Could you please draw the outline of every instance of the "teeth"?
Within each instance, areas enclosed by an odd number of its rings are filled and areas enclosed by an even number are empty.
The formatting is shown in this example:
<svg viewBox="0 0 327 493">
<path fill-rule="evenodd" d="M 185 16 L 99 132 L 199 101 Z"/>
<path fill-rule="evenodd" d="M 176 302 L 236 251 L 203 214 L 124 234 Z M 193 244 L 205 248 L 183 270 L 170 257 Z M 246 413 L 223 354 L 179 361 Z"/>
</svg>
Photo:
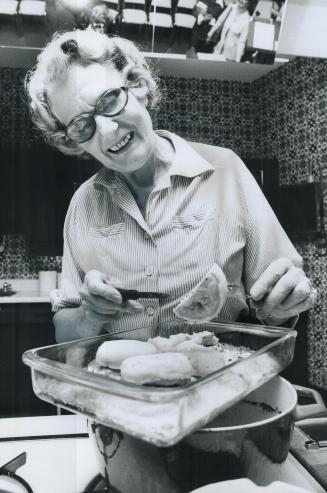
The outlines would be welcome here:
<svg viewBox="0 0 327 493">
<path fill-rule="evenodd" d="M 130 133 L 123 139 L 117 144 L 116 144 L 110 148 L 109 147 L 109 151 L 116 152 L 120 150 L 127 145 L 130 140 L 131 140 L 132 134 Z"/>
</svg>

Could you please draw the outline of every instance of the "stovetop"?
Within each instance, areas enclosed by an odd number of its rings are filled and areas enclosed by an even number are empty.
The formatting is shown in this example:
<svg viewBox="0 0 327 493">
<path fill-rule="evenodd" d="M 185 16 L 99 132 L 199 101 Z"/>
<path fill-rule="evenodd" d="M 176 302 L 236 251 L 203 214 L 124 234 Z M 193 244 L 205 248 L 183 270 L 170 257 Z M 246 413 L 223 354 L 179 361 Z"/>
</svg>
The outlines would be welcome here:
<svg viewBox="0 0 327 493">
<path fill-rule="evenodd" d="M 20 454 L 26 451 L 26 463 L 17 469 L 17 474 L 27 482 L 33 493 L 79 493 L 97 491 L 106 491 L 98 476 L 99 472 L 92 446 L 88 438 L 87 431 L 86 419 L 80 416 L 70 415 L 59 416 L 0 419 L 0 467 Z M 284 481 L 305 488 L 314 493 L 321 493 L 326 492 L 301 464 L 297 461 L 293 455 L 289 454 L 287 461 L 279 471 L 277 480 Z"/>
<path fill-rule="evenodd" d="M 17 470 L 17 474 L 27 481 L 34 493 L 82 493 L 91 481 L 99 472 L 92 446 L 88 438 L 86 420 L 80 416 L 70 415 L 57 416 L 0 419 L 0 466 L 26 451 L 26 464 Z"/>
</svg>

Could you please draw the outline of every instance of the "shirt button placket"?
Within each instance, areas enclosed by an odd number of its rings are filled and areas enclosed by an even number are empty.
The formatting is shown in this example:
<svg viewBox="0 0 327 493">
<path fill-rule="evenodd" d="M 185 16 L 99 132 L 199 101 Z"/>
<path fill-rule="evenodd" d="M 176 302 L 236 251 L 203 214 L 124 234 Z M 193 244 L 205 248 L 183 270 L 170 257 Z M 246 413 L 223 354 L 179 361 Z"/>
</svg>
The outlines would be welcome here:
<svg viewBox="0 0 327 493">
<path fill-rule="evenodd" d="M 148 306 L 146 309 L 146 314 L 150 317 L 152 317 L 154 315 L 155 311 L 153 307 L 152 306 Z"/>
<path fill-rule="evenodd" d="M 144 270 L 145 275 L 148 280 L 146 283 L 146 289 L 150 291 L 157 291 L 157 272 L 158 272 L 156 244 L 151 235 L 146 231 L 144 233 L 144 240 L 147 242 L 148 260 Z M 152 300 L 147 300 L 151 305 L 146 306 L 145 311 L 146 315 L 150 318 L 153 318 L 159 305 L 159 301 L 154 299 Z M 153 209 L 151 201 L 151 193 L 147 202 L 145 218 L 148 225 L 151 231 L 151 225 L 153 217 L 152 218 L 154 209 Z"/>
</svg>

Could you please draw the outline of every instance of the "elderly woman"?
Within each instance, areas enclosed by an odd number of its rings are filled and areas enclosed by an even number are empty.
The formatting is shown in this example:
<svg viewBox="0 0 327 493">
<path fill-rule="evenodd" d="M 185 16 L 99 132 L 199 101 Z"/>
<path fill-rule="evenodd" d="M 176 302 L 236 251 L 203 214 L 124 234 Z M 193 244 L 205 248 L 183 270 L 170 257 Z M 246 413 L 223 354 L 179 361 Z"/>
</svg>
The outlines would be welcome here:
<svg viewBox="0 0 327 493">
<path fill-rule="evenodd" d="M 50 143 L 65 153 L 79 155 L 85 153 L 92 156 L 101 163 L 102 169 L 79 188 L 73 197 L 65 220 L 62 288 L 52 297 L 57 341 L 63 341 L 96 335 L 104 331 L 120 330 L 172 319 L 174 306 L 201 280 L 215 263 L 221 267 L 229 284 L 235 285 L 219 315 L 220 320 L 237 320 L 241 313 L 248 312 L 247 293 L 256 301 L 257 317 L 265 323 L 282 324 L 313 305 L 315 293 L 301 267 L 301 258 L 293 247 L 252 176 L 239 158 L 229 149 L 189 142 L 165 130 L 154 131 L 149 113 L 158 99 L 157 85 L 141 52 L 129 41 L 116 37 L 109 38 L 97 32 L 76 30 L 56 36 L 38 57 L 38 63 L 26 80 L 33 119 Z M 169 293 L 172 299 L 123 301 L 117 287 Z"/>
</svg>

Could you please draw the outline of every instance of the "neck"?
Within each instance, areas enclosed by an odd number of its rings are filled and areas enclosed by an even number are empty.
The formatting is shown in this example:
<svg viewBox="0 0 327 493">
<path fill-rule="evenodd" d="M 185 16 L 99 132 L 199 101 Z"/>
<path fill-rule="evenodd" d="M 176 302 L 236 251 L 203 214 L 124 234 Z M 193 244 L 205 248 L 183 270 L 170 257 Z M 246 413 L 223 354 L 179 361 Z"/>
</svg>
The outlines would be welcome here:
<svg viewBox="0 0 327 493">
<path fill-rule="evenodd" d="M 167 139 L 160 137 L 155 133 L 154 143 L 152 152 L 147 161 L 142 167 L 142 168 L 131 173 L 122 174 L 124 177 L 132 191 L 138 192 L 142 191 L 150 193 L 155 187 L 162 175 L 168 171 L 174 156 L 174 150 L 172 144 Z"/>
</svg>

